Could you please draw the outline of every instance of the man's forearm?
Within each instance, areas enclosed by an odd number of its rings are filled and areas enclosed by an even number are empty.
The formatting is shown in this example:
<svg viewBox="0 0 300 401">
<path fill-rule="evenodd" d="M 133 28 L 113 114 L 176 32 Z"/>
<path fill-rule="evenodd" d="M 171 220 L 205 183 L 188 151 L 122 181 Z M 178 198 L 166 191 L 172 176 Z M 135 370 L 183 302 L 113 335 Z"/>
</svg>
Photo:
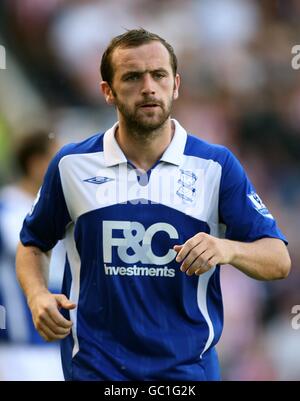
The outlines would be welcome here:
<svg viewBox="0 0 300 401">
<path fill-rule="evenodd" d="M 28 300 L 38 293 L 43 292 L 48 292 L 47 285 L 48 287 L 49 260 L 49 256 L 38 248 L 33 246 L 29 246 L 25 247 L 23 244 L 19 243 L 17 250 L 16 259 L 16 269 L 17 277 L 22 288 Z"/>
<path fill-rule="evenodd" d="M 285 244 L 281 240 L 272 238 L 263 238 L 251 243 L 247 243 L 232 241 L 228 241 L 233 249 L 232 252 L 232 258 L 229 263 L 244 273 L 253 278 L 260 280 L 272 280 L 285 278 L 289 273 L 291 265 L 291 261 Z"/>
<path fill-rule="evenodd" d="M 272 280 L 285 278 L 289 273 L 291 266 L 291 261 L 286 247 L 282 240 L 274 238 L 263 238 L 250 243 L 241 242 L 218 238 L 203 232 L 200 232 L 181 245 L 175 245 L 174 249 L 177 254 L 176 261 L 181 263 L 180 270 L 190 276 L 194 274 L 199 275 L 204 273 L 216 265 L 230 264 L 249 276 L 259 280 Z"/>
<path fill-rule="evenodd" d="M 77 306 L 72 302 L 63 294 L 52 294 L 48 291 L 47 286 L 49 266 L 49 256 L 36 247 L 31 246 L 25 247 L 20 243 L 17 250 L 16 266 L 18 279 L 25 293 L 35 327 L 41 336 L 47 341 L 53 341 L 62 339 L 70 334 L 73 323 L 65 318 L 60 312 L 61 307 L 68 310 L 74 309 Z"/>
</svg>

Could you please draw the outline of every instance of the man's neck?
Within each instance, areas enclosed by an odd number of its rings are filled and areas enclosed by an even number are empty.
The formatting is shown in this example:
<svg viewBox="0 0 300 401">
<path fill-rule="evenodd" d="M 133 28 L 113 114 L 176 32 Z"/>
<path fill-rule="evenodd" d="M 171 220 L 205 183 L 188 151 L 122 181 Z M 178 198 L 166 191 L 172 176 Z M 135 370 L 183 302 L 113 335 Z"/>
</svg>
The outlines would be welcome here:
<svg viewBox="0 0 300 401">
<path fill-rule="evenodd" d="M 175 130 L 175 126 L 170 117 L 164 124 L 164 125 L 155 131 L 149 132 L 147 136 L 141 135 L 137 132 L 129 131 L 125 125 L 120 121 L 115 134 L 115 137 L 120 147 L 127 158 L 130 161 L 140 170 L 148 171 L 161 157 L 172 140 Z"/>
</svg>

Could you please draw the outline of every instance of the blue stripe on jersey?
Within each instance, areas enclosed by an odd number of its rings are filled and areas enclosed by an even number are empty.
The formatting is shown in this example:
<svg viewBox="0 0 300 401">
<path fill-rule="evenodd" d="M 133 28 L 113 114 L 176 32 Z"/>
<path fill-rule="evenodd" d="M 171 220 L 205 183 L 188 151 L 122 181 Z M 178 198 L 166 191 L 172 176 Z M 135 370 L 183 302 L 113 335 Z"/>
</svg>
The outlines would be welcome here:
<svg viewBox="0 0 300 401">
<path fill-rule="evenodd" d="M 61 353 L 63 373 L 66 380 L 72 380 L 72 351 L 74 344 L 73 337 L 70 335 L 61 341 Z M 72 278 L 69 261 L 67 255 L 66 260 L 64 274 L 62 292 L 64 294 L 70 294 Z M 69 311 L 65 309 L 61 309 L 62 315 L 68 320 L 70 320 L 70 315 Z"/>
<path fill-rule="evenodd" d="M 221 288 L 220 281 L 220 266 L 217 266 L 214 274 L 210 278 L 207 290 L 207 303 L 208 311 L 214 326 L 214 337 L 211 346 L 216 345 L 221 335 L 223 327 L 223 305 Z"/>
</svg>

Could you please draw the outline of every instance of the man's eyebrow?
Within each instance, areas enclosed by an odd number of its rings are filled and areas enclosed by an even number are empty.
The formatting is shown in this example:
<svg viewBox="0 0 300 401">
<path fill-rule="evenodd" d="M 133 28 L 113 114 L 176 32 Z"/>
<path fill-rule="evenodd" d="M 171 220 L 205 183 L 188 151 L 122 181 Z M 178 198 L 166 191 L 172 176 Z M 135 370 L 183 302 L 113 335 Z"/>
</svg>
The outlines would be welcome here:
<svg viewBox="0 0 300 401">
<path fill-rule="evenodd" d="M 132 75 L 140 75 L 144 73 L 146 71 L 133 70 L 129 70 L 131 71 L 124 72 L 121 76 L 122 78 L 125 77 Z"/>
<path fill-rule="evenodd" d="M 151 72 L 149 73 L 162 72 L 168 74 L 170 73 L 164 68 L 155 68 L 157 69 L 149 70 L 132 70 L 124 72 L 121 76 L 122 78 L 126 78 L 127 76 L 134 75 L 143 75 L 144 73 Z"/>
<path fill-rule="evenodd" d="M 157 72 L 169 74 L 169 73 L 165 68 L 161 67 L 162 68 L 159 68 L 149 71 L 153 73 L 154 71 L 154 73 Z"/>
</svg>

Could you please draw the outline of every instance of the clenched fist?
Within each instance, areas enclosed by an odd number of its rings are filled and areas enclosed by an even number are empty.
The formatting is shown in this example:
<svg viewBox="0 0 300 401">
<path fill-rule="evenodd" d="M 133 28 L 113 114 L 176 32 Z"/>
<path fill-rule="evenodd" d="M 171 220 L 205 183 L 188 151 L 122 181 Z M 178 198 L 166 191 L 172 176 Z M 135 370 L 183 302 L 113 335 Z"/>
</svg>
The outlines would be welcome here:
<svg viewBox="0 0 300 401">
<path fill-rule="evenodd" d="M 77 306 L 69 300 L 64 294 L 52 294 L 47 291 L 43 291 L 34 295 L 28 300 L 28 304 L 31 311 L 34 324 L 40 335 L 47 341 L 53 341 L 65 338 L 71 332 L 72 322 L 64 318 L 60 312 L 60 308 L 69 309 L 67 310 L 73 309 Z"/>
</svg>

